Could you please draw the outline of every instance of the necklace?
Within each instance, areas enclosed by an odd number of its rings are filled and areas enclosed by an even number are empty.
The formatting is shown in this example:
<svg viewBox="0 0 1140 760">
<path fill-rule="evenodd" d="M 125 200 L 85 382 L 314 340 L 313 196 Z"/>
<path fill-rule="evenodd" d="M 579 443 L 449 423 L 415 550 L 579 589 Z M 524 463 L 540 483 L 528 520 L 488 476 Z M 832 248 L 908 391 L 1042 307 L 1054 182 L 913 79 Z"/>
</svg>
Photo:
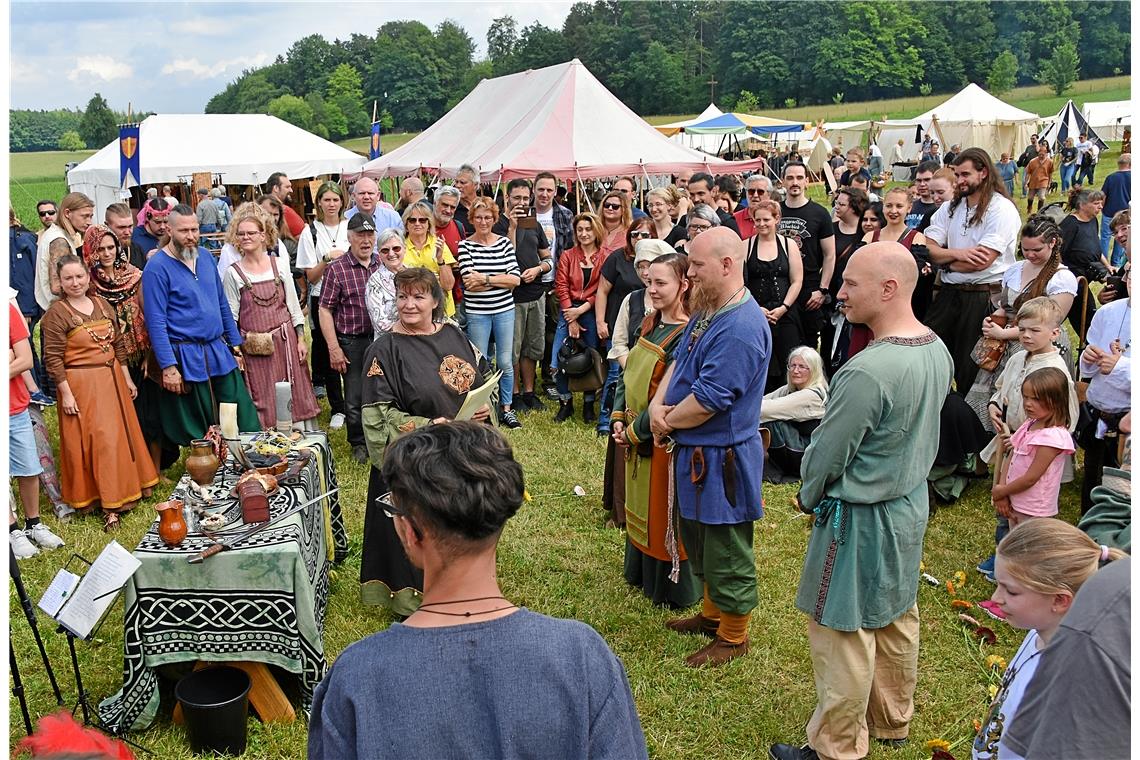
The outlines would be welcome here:
<svg viewBox="0 0 1140 760">
<path fill-rule="evenodd" d="M 1122 344 L 1120 338 L 1125 323 L 1129 321 L 1131 307 L 1129 298 L 1122 318 L 1118 326 L 1117 333 L 1117 337 L 1111 342 L 1110 349 L 1115 352 L 1118 351 L 1123 355 L 1129 351 L 1131 343 L 1131 339 L 1126 343 Z"/>
<path fill-rule="evenodd" d="M 474 615 L 488 614 L 500 611 L 517 608 L 518 605 L 510 604 L 488 610 L 474 612 L 470 611 L 460 612 L 449 612 L 438 610 L 427 609 L 427 608 L 436 606 L 468 603 L 482 601 L 500 599 L 504 601 L 508 601 L 505 597 L 499 596 L 487 596 L 482 597 L 421 604 L 418 610 L 427 613 L 455 617 L 463 617 L 468 618 Z"/>
<path fill-rule="evenodd" d="M 115 330 L 113 321 L 109 322 L 105 333 L 100 334 L 91 327 L 90 323 L 83 319 L 83 316 L 79 309 L 68 301 L 67 304 L 73 311 L 82 328 L 86 331 L 93 341 L 100 349 L 103 353 L 107 353 L 111 351 Z M 92 310 L 91 317 L 93 318 L 95 314 L 95 305 L 92 301 Z"/>
<path fill-rule="evenodd" d="M 733 293 L 718 309 L 711 313 L 702 314 L 701 318 L 696 321 L 694 328 L 690 335 L 689 345 L 687 350 L 690 352 L 697 341 L 709 327 L 712 321 L 720 312 L 740 295 L 744 290 L 746 286 L 742 286 L 738 290 Z"/>
</svg>

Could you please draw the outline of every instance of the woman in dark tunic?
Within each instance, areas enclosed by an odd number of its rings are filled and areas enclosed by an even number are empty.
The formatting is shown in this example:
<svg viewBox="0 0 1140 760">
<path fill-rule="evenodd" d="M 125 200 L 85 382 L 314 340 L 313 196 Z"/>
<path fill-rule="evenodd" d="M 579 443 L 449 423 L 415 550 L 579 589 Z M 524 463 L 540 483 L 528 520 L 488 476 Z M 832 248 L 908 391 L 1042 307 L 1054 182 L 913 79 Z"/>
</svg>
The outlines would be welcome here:
<svg viewBox="0 0 1140 760">
<path fill-rule="evenodd" d="M 389 490 L 380 473 L 387 445 L 400 435 L 421 426 L 451 421 L 464 404 L 468 391 L 483 384 L 487 365 L 461 330 L 452 323 L 443 321 L 443 294 L 436 276 L 425 268 L 411 268 L 400 271 L 395 278 L 398 320 L 391 331 L 380 336 L 367 350 L 363 364 L 362 422 L 372 467 L 367 494 L 361 572 L 362 602 L 388 608 L 401 617 L 409 615 L 418 608 L 423 586 L 423 574 L 409 563 L 391 522 L 376 499 Z M 488 420 L 493 402 L 475 413 L 474 420 Z"/>
<path fill-rule="evenodd" d="M 796 302 L 803 280 L 802 259 L 796 242 L 775 232 L 782 213 L 779 204 L 766 200 L 757 202 L 750 208 L 755 225 L 755 235 L 746 243 L 748 251 L 744 270 L 746 286 L 766 316 L 772 333 L 773 355 L 770 362 L 766 393 L 784 385 L 787 359 L 792 349 L 803 343 Z"/>
</svg>

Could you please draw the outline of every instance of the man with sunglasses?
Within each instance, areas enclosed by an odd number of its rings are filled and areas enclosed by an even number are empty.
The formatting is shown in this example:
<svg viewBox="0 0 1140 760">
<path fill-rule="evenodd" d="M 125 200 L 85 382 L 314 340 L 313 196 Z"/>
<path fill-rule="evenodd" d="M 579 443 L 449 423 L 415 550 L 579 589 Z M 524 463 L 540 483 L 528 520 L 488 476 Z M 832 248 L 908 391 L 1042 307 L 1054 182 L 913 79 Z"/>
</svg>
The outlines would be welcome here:
<svg viewBox="0 0 1140 760">
<path fill-rule="evenodd" d="M 631 210 L 633 220 L 649 216 L 643 210 L 636 206 L 637 197 L 636 190 L 636 185 L 633 179 L 627 176 L 622 176 L 613 183 L 612 189 L 617 192 L 621 193 L 629 202 Z"/>
<path fill-rule="evenodd" d="M 57 206 L 55 202 L 50 200 L 42 200 L 37 203 L 36 209 L 41 229 L 36 235 L 37 244 L 44 233 L 55 221 L 57 213 Z"/>
<path fill-rule="evenodd" d="M 748 203 L 734 213 L 733 217 L 737 223 L 742 239 L 747 240 L 755 234 L 755 225 L 751 215 L 751 206 L 759 201 L 771 199 L 772 184 L 770 180 L 762 174 L 757 173 L 749 176 L 745 182 L 745 192 Z"/>
<path fill-rule="evenodd" d="M 151 253 L 159 248 L 159 240 L 169 233 L 168 217 L 171 209 L 163 198 L 154 198 L 146 203 L 142 211 L 143 223 L 134 229 L 131 238 L 132 243 L 136 245 L 149 257 Z"/>
</svg>

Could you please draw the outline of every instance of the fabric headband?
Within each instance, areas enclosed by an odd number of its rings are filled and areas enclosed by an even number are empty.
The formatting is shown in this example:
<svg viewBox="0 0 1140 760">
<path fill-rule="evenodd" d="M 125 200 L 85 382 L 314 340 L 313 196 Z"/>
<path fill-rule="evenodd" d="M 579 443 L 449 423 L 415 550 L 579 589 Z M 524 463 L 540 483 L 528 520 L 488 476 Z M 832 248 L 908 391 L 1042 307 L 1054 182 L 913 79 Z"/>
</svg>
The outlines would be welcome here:
<svg viewBox="0 0 1140 760">
<path fill-rule="evenodd" d="M 162 211 L 156 210 L 148 204 L 146 207 L 146 217 L 148 221 L 154 219 L 163 219 L 169 216 L 170 211 L 169 209 L 161 210 Z"/>
</svg>

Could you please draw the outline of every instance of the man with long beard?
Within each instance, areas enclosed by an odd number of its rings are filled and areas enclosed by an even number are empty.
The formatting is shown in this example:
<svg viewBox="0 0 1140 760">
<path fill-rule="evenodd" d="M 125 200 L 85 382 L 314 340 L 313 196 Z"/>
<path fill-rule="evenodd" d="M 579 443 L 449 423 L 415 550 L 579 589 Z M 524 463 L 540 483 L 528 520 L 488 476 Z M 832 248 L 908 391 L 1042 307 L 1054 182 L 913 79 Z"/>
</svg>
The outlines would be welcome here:
<svg viewBox="0 0 1140 760">
<path fill-rule="evenodd" d="M 703 610 L 694 616 L 667 621 L 666 627 L 679 633 L 709 636 L 714 641 L 685 660 L 688 667 L 717 666 L 749 652 L 748 627 L 750 614 L 757 604 L 756 570 L 753 549 L 753 522 L 762 516 L 761 489 L 764 451 L 759 435 L 760 408 L 771 351 L 771 335 L 767 321 L 743 283 L 744 244 L 733 230 L 719 226 L 701 234 L 690 245 L 688 275 L 693 289 L 690 304 L 691 317 L 650 408 L 651 428 L 657 445 L 664 445 L 672 451 L 673 483 L 667 543 L 673 560 L 672 578 L 675 583 L 680 562 L 673 533 L 674 507 L 679 515 L 679 528 L 692 570 L 704 587 Z"/>
<path fill-rule="evenodd" d="M 213 257 L 207 250 L 198 246 L 199 230 L 197 217 L 189 206 L 180 203 L 168 213 L 170 241 L 155 253 L 147 263 L 142 279 L 144 312 L 154 354 L 148 373 L 161 371 L 161 392 L 158 413 L 162 434 L 169 443 L 180 447 L 204 436 L 209 426 L 218 422 L 217 403 L 237 403 L 238 428 L 243 432 L 261 430 L 260 422 L 239 369 L 242 339 L 230 310 Z"/>
<path fill-rule="evenodd" d="M 943 266 L 940 290 L 928 310 L 924 321 L 944 342 L 954 360 L 956 391 L 963 396 L 970 390 L 979 368 L 970 355 L 981 333 L 983 320 L 995 310 L 1005 270 L 1013 264 L 1021 218 L 1013 202 L 1005 195 L 1005 187 L 988 153 L 978 148 L 968 148 L 957 156 L 954 167 L 956 182 L 953 199 L 943 204 L 934 214 L 925 232 L 932 262 Z"/>
</svg>

